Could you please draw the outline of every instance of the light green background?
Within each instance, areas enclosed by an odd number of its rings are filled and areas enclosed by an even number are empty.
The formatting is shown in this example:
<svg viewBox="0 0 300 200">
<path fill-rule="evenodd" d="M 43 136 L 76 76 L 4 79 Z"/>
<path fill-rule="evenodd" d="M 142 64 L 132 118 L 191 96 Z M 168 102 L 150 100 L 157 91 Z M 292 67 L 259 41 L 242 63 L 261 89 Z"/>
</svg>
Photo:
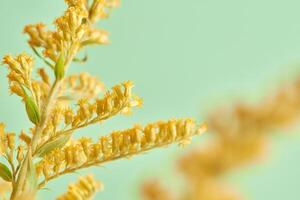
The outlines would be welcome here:
<svg viewBox="0 0 300 200">
<path fill-rule="evenodd" d="M 88 48 L 89 60 L 85 65 L 73 65 L 72 71 L 87 71 L 99 76 L 109 86 L 131 78 L 136 84 L 135 92 L 145 99 L 144 107 L 129 117 L 118 117 L 109 121 L 102 126 L 96 126 L 86 129 L 81 133 L 94 136 L 106 133 L 113 129 L 126 128 L 138 122 L 142 123 L 175 117 L 193 116 L 201 121 L 210 110 L 238 98 L 255 99 L 263 95 L 268 89 L 273 88 L 285 79 L 293 78 L 298 70 L 297 64 L 300 60 L 300 2 L 296 0 L 201 0 L 130 0 L 122 2 L 122 6 L 114 11 L 110 19 L 101 24 L 111 32 L 111 46 Z M 283 133 L 271 139 L 269 156 L 259 165 L 250 167 L 236 174 L 230 181 L 249 199 L 260 200 L 300 200 L 300 157 L 300 138 L 299 129 L 295 128 L 288 134 Z M 105 191 L 98 194 L 97 199 L 124 200 L 138 199 L 138 186 L 146 177 L 158 176 L 171 186 L 181 176 L 172 174 L 175 170 L 175 158 L 184 151 L 174 146 L 168 149 L 162 149 L 128 160 L 121 160 L 100 168 L 95 168 L 79 172 L 78 174 L 93 173 L 105 183 Z M 42 21 L 49 25 L 54 17 L 60 15 L 65 8 L 62 0 L 0 0 L 0 56 L 9 53 L 16 54 L 23 51 L 31 52 L 26 44 L 26 37 L 21 34 L 24 25 Z M 8 129 L 17 131 L 30 126 L 20 100 L 7 94 L 6 69 L 0 69 L 0 120 L 6 123 Z M 77 174 L 61 178 L 49 184 L 49 189 L 40 193 L 41 199 L 52 199 L 66 189 L 67 183 L 76 179 Z M 201 143 L 202 139 L 198 137 L 193 144 Z"/>
</svg>

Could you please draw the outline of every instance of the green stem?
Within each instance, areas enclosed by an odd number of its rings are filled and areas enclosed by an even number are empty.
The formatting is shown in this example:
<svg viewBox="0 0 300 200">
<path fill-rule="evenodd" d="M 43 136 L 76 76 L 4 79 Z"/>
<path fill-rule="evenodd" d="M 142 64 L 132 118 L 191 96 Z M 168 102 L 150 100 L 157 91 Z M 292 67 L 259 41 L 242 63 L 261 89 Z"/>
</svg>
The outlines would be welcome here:
<svg viewBox="0 0 300 200">
<path fill-rule="evenodd" d="M 37 146 L 41 136 L 44 127 L 47 121 L 48 114 L 55 100 L 56 95 L 62 81 L 62 80 L 57 81 L 57 79 L 53 84 L 47 99 L 42 109 L 40 122 L 38 123 L 35 129 L 32 140 L 30 145 L 31 149 L 27 152 L 26 156 L 20 168 L 20 171 L 17 178 L 15 188 L 14 186 L 13 191 L 10 198 L 12 200 L 16 200 L 16 198 L 22 191 L 23 186 L 24 186 L 27 174 L 28 162 L 29 164 L 28 159 L 34 154 L 31 152 L 35 152 Z"/>
</svg>

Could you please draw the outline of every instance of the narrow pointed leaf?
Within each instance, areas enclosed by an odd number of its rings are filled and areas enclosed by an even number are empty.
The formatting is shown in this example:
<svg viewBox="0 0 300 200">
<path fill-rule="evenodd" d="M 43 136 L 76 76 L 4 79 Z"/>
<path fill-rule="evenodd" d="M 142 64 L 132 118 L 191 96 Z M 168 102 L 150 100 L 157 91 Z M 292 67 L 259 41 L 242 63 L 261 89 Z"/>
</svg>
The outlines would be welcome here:
<svg viewBox="0 0 300 200">
<path fill-rule="evenodd" d="M 43 145 L 37 150 L 36 154 L 38 157 L 42 157 L 53 150 L 57 148 L 60 148 L 64 146 L 69 140 L 71 136 L 71 134 L 67 135 L 65 135 L 57 138 L 52 141 L 48 142 Z"/>
<path fill-rule="evenodd" d="M 29 118 L 32 123 L 37 124 L 40 120 L 40 116 L 37 105 L 35 103 L 31 97 L 27 96 L 25 99 L 25 101 L 26 111 Z"/>
<path fill-rule="evenodd" d="M 37 191 L 38 183 L 37 185 L 36 169 L 34 164 L 32 160 L 33 160 L 31 156 L 29 156 L 27 162 L 28 160 L 28 166 L 27 170 L 26 179 L 25 185 L 23 190 L 27 193 L 31 195 L 33 199 L 35 199 L 34 197 Z"/>
</svg>

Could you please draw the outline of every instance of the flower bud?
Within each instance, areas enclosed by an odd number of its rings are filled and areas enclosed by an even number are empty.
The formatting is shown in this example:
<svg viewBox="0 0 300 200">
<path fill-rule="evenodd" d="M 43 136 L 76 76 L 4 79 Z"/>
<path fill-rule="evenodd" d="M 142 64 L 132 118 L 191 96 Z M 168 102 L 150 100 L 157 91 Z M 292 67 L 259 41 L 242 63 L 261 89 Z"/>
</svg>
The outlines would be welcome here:
<svg viewBox="0 0 300 200">
<path fill-rule="evenodd" d="M 19 139 L 26 143 L 28 145 L 30 145 L 31 141 L 30 135 L 29 137 L 23 130 L 22 130 L 19 136 Z"/>
<path fill-rule="evenodd" d="M 17 160 L 20 162 L 24 159 L 24 147 L 22 146 L 18 146 L 17 156 Z"/>
<path fill-rule="evenodd" d="M 14 149 L 15 145 L 15 133 L 8 133 L 7 136 L 8 147 L 12 150 Z"/>
</svg>

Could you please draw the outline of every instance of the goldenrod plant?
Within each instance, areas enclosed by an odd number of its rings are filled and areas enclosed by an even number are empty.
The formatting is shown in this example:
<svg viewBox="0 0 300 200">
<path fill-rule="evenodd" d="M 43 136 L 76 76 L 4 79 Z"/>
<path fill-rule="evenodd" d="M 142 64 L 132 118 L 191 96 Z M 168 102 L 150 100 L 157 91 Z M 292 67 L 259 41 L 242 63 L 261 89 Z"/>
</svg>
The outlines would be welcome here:
<svg viewBox="0 0 300 200">
<path fill-rule="evenodd" d="M 85 62 L 87 58 L 79 58 L 78 53 L 88 46 L 96 44 L 103 45 L 108 44 L 108 32 L 96 27 L 95 23 L 108 17 L 112 9 L 119 5 L 119 0 L 65 0 L 67 8 L 63 15 L 54 21 L 55 29 L 49 31 L 43 23 L 25 26 L 24 31 L 29 37 L 28 44 L 36 56 L 47 66 L 35 69 L 34 58 L 27 53 L 23 53 L 16 56 L 8 55 L 4 56 L 2 63 L 8 67 L 8 78 L 10 93 L 20 97 L 26 110 L 28 118 L 33 126 L 26 131 L 26 127 L 18 133 L 6 131 L 4 123 L 0 123 L 0 155 L 3 159 L 0 165 L 0 176 L 2 180 L 0 184 L 0 193 L 3 199 L 8 198 L 12 200 L 25 199 L 35 199 L 37 191 L 45 187 L 48 182 L 60 176 L 85 168 L 102 165 L 107 162 L 130 157 L 155 148 L 166 146 L 173 143 L 184 145 L 190 142 L 192 136 L 202 133 L 206 128 L 204 124 L 198 124 L 192 119 L 174 119 L 152 123 L 145 126 L 136 125 L 126 130 L 116 131 L 100 137 L 97 142 L 88 137 L 76 139 L 72 137 L 78 130 L 93 124 L 99 124 L 119 114 L 126 114 L 131 113 L 133 109 L 142 106 L 142 100 L 131 91 L 134 85 L 131 81 L 125 81 L 113 87 L 109 90 L 104 90 L 104 85 L 101 81 L 85 72 L 78 74 L 68 74 L 68 69 L 73 62 Z M 96 191 L 103 187 L 90 176 L 80 178 L 78 183 L 69 186 L 67 193 L 60 196 L 59 200 L 69 199 L 76 200 L 91 199 Z M 33 70 L 37 70 L 38 79 L 33 78 L 32 74 Z"/>
<path fill-rule="evenodd" d="M 300 78 L 287 83 L 282 86 L 274 93 L 255 104 L 239 102 L 223 108 L 217 109 L 208 114 L 207 123 L 213 137 L 207 143 L 195 148 L 178 159 L 178 168 L 185 178 L 187 186 L 181 194 L 174 194 L 172 189 L 166 187 L 157 180 L 150 180 L 144 183 L 142 187 L 142 193 L 146 200 L 234 200 L 246 199 L 233 188 L 224 181 L 223 176 L 234 172 L 234 170 L 258 160 L 264 152 L 269 136 L 277 130 L 286 128 L 298 120 L 300 116 Z"/>
</svg>

